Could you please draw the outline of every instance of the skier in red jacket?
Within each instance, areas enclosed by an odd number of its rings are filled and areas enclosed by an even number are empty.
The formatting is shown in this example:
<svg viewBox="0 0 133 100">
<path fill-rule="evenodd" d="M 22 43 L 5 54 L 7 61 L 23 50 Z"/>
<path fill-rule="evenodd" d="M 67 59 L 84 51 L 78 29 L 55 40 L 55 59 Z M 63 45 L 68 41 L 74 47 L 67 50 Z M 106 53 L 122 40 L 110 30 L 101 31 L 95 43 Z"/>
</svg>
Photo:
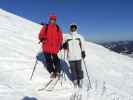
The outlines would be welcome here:
<svg viewBox="0 0 133 100">
<path fill-rule="evenodd" d="M 39 39 L 42 44 L 42 49 L 45 56 L 47 65 L 47 69 L 51 75 L 51 78 L 55 78 L 59 76 L 60 72 L 60 61 L 58 57 L 58 55 L 57 55 L 61 48 L 62 44 L 62 42 L 63 38 L 62 33 L 59 27 L 56 23 L 56 18 L 57 20 L 56 16 L 50 16 L 50 19 L 48 24 L 44 25 L 43 26 L 39 34 Z"/>
</svg>

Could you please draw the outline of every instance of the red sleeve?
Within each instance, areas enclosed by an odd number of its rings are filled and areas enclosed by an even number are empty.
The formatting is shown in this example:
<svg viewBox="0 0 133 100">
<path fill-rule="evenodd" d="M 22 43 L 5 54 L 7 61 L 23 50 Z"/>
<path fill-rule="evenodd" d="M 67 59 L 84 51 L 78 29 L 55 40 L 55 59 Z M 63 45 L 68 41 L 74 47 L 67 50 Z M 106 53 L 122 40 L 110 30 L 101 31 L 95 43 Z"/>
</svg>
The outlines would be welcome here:
<svg viewBox="0 0 133 100">
<path fill-rule="evenodd" d="M 39 36 L 38 37 L 40 41 L 44 40 L 46 38 L 45 27 L 46 26 L 43 26 L 39 33 Z"/>
<path fill-rule="evenodd" d="M 59 44 L 62 44 L 63 40 L 63 34 L 61 30 L 59 30 Z"/>
</svg>

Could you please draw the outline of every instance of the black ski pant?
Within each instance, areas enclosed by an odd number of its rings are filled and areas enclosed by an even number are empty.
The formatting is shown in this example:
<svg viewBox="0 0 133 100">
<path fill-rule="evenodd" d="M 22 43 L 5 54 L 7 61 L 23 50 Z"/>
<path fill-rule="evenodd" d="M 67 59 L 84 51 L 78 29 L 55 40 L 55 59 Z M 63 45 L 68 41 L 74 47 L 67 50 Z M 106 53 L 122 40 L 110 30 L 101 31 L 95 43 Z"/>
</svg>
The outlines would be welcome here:
<svg viewBox="0 0 133 100">
<path fill-rule="evenodd" d="M 81 60 L 77 61 L 69 61 L 70 67 L 71 69 L 72 81 L 76 80 L 80 80 L 83 79 L 84 75 L 83 76 L 83 71 L 81 65 Z"/>
<path fill-rule="evenodd" d="M 51 72 L 56 73 L 60 73 L 60 59 L 59 59 L 57 54 L 44 53 L 46 61 L 46 66 L 49 73 L 53 73 Z"/>
</svg>

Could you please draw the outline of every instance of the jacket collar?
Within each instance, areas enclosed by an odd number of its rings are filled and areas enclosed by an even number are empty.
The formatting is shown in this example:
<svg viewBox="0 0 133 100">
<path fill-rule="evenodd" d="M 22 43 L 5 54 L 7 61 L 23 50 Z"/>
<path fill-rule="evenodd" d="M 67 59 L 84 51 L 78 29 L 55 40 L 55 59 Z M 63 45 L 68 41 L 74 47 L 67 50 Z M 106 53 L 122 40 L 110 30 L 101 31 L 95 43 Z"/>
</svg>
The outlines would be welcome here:
<svg viewBox="0 0 133 100">
<path fill-rule="evenodd" d="M 74 35 L 79 33 L 76 31 L 74 32 L 70 32 L 71 35 Z"/>
</svg>

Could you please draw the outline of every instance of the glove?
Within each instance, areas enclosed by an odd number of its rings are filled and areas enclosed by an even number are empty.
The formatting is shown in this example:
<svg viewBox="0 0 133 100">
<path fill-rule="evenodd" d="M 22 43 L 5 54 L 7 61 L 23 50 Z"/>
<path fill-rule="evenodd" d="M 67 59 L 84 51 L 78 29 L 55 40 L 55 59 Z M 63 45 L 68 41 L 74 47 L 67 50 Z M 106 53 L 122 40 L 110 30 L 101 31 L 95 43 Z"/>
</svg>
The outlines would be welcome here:
<svg viewBox="0 0 133 100">
<path fill-rule="evenodd" d="M 46 39 L 43 38 L 39 40 L 41 41 L 38 43 L 45 43 L 47 39 L 45 38 Z"/>
<path fill-rule="evenodd" d="M 82 57 L 84 60 L 86 56 L 85 51 L 82 51 Z"/>
<path fill-rule="evenodd" d="M 68 42 L 65 42 L 62 47 L 64 49 L 68 49 Z"/>
<path fill-rule="evenodd" d="M 42 38 L 38 43 L 39 43 L 39 44 L 43 42 Z"/>
<path fill-rule="evenodd" d="M 42 43 L 44 40 L 45 39 L 41 39 L 40 42 Z"/>
</svg>

